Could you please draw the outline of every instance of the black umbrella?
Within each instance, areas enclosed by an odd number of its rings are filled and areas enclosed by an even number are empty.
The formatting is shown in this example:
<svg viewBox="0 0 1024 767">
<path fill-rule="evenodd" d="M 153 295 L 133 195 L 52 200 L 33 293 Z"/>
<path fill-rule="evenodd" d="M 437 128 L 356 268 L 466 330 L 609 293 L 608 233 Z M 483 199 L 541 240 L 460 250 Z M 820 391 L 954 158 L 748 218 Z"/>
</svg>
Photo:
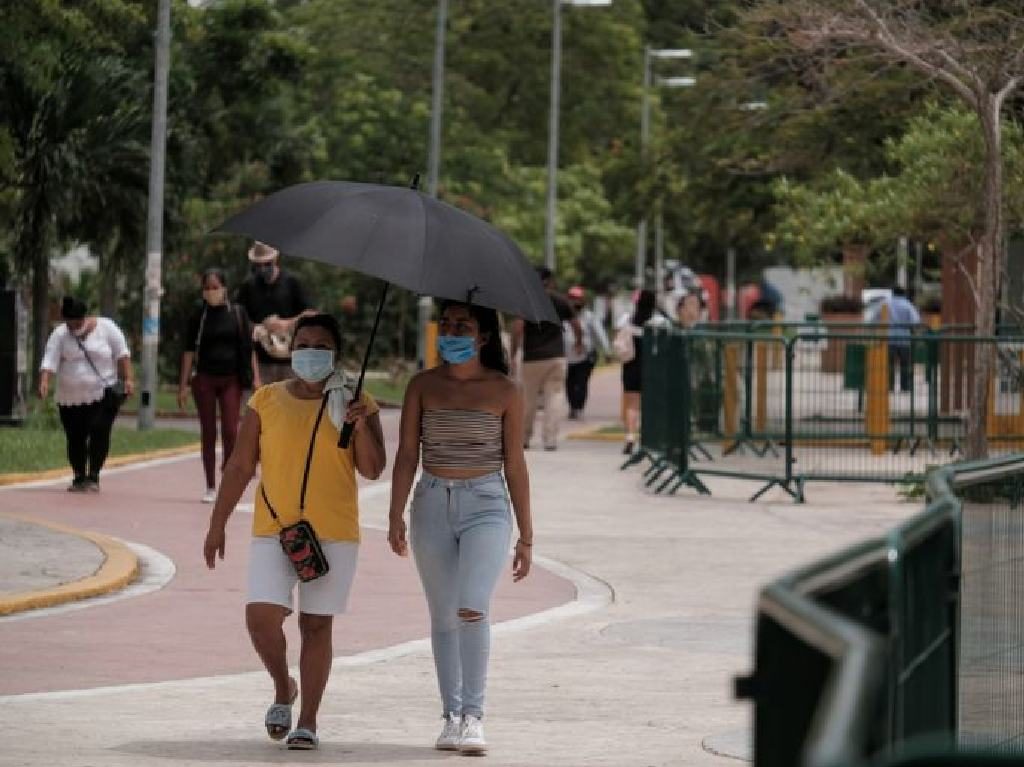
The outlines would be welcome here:
<svg viewBox="0 0 1024 767">
<path fill-rule="evenodd" d="M 221 224 L 215 231 L 240 234 L 271 245 L 287 254 L 355 270 L 424 295 L 470 302 L 535 321 L 560 322 L 535 269 L 516 244 L 495 227 L 461 210 L 418 192 L 415 180 L 411 188 L 337 181 L 318 181 L 291 186 L 268 196 Z M 361 391 L 367 362 L 387 292 L 385 285 L 358 381 L 357 394 Z M 347 429 L 342 434 L 343 447 L 348 443 Z"/>
</svg>

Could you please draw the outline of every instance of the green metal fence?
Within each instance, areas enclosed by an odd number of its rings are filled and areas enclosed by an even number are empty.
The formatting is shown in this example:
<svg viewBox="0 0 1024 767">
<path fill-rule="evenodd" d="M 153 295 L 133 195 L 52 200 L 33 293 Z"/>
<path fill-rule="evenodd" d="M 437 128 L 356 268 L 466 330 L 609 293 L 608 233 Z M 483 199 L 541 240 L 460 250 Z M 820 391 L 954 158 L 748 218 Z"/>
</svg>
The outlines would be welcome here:
<svg viewBox="0 0 1024 767">
<path fill-rule="evenodd" d="M 928 482 L 930 500 L 925 511 L 884 535 L 798 570 L 764 587 L 757 603 L 755 673 L 737 682 L 737 694 L 754 702 L 754 764 L 758 767 L 860 767 L 871 764 L 1008 764 L 1024 760 L 1024 722 L 1020 697 L 1022 666 L 1021 560 L 1024 554 L 1020 505 L 1024 483 L 1024 454 L 981 462 L 957 464 L 931 472 Z"/>
<path fill-rule="evenodd" d="M 974 391 L 974 371 L 979 353 L 991 355 L 995 366 L 985 424 L 994 455 L 1024 449 L 1024 336 L 977 337 L 958 335 L 948 331 L 919 333 L 899 338 L 874 326 L 850 326 L 824 333 L 814 326 L 797 326 L 789 336 L 781 326 L 763 325 L 740 332 L 720 329 L 689 331 L 668 327 L 647 327 L 644 339 L 641 448 L 623 468 L 647 461 L 646 480 L 655 491 L 674 492 L 685 485 L 707 493 L 707 476 L 738 477 L 761 482 L 754 499 L 775 485 L 802 501 L 806 482 L 821 480 L 904 482 L 923 477 L 928 468 L 959 459 Z"/>
</svg>

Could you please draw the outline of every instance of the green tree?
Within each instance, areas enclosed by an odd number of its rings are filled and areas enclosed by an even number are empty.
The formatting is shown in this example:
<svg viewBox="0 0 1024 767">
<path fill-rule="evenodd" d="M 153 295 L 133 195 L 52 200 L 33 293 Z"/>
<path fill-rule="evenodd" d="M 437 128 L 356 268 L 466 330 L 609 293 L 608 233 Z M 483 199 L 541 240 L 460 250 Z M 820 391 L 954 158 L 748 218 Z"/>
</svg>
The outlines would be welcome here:
<svg viewBox="0 0 1024 767">
<path fill-rule="evenodd" d="M 985 148 L 980 205 L 982 216 L 978 246 L 979 278 L 976 328 L 984 336 L 994 332 L 996 299 L 1005 269 L 1003 205 L 1004 186 L 1002 114 L 1007 100 L 1024 82 L 1024 21 L 1017 2 L 994 0 L 984 3 L 965 3 L 954 0 L 940 0 L 926 4 L 908 0 L 760 0 L 753 11 L 753 18 L 776 33 L 791 50 L 802 53 L 826 70 L 860 54 L 870 57 L 879 73 L 896 64 L 915 72 L 921 78 L 938 84 L 974 114 Z M 979 344 L 975 362 L 976 371 L 965 454 L 973 459 L 987 454 L 985 425 L 993 360 L 990 350 Z"/>
</svg>

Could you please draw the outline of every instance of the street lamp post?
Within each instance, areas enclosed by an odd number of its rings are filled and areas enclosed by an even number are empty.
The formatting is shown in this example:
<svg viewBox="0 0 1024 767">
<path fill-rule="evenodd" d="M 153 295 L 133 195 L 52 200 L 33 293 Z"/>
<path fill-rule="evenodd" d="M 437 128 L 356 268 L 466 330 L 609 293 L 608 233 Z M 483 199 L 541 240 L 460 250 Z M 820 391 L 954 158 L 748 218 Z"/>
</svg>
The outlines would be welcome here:
<svg viewBox="0 0 1024 767">
<path fill-rule="evenodd" d="M 652 86 L 652 60 L 657 59 L 688 59 L 692 57 L 692 51 L 688 49 L 654 49 L 647 45 L 644 52 L 643 89 L 641 116 L 641 157 L 645 160 L 650 137 L 650 90 Z M 647 218 L 644 214 L 637 225 L 637 248 L 634 280 L 638 289 L 643 288 L 646 265 Z M 656 84 L 663 87 L 689 87 L 695 85 L 696 81 L 694 77 L 658 77 Z M 663 238 L 660 230 L 661 220 L 660 210 L 656 220 L 656 257 L 660 258 L 656 267 L 658 284 L 655 289 L 660 290 L 661 277 L 661 245 Z"/>
<path fill-rule="evenodd" d="M 160 329 L 160 303 L 162 292 L 162 238 L 164 207 L 165 150 L 166 146 L 168 81 L 170 62 L 170 34 L 171 0 L 160 0 L 158 7 L 155 53 L 154 93 L 151 134 L 151 157 L 148 194 L 145 282 L 143 296 L 142 341 L 142 375 L 138 424 L 140 431 L 152 428 L 155 422 L 159 333 Z"/>
<path fill-rule="evenodd" d="M 602 7 L 611 5 L 613 0 L 552 0 L 553 8 L 551 80 L 550 89 L 549 134 L 547 164 L 547 183 L 544 251 L 544 264 L 554 272 L 556 266 L 555 251 L 555 240 L 557 225 L 557 173 L 559 146 L 559 122 L 561 79 L 561 9 L 562 5 L 582 7 Z"/>
<path fill-rule="evenodd" d="M 432 86 L 432 97 L 427 190 L 429 195 L 436 198 L 438 191 L 442 133 L 444 74 L 446 32 L 448 8 L 448 0 L 438 0 Z M 417 369 L 425 369 L 427 357 L 427 331 L 433 308 L 432 297 L 424 295 L 418 299 Z"/>
</svg>

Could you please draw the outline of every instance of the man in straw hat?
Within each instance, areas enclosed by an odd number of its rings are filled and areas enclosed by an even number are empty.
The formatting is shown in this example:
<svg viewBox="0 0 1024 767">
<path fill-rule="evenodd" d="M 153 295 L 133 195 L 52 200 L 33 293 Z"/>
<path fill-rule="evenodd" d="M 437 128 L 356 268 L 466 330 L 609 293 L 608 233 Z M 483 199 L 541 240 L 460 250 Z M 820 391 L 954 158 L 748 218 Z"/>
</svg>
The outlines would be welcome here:
<svg viewBox="0 0 1024 767">
<path fill-rule="evenodd" d="M 251 274 L 239 289 L 236 300 L 246 311 L 254 326 L 253 335 L 262 384 L 289 379 L 292 374 L 290 363 L 290 338 L 293 327 L 298 318 L 312 309 L 304 289 L 296 277 L 282 269 L 279 263 L 279 252 L 270 245 L 256 241 L 248 251 Z"/>
</svg>

